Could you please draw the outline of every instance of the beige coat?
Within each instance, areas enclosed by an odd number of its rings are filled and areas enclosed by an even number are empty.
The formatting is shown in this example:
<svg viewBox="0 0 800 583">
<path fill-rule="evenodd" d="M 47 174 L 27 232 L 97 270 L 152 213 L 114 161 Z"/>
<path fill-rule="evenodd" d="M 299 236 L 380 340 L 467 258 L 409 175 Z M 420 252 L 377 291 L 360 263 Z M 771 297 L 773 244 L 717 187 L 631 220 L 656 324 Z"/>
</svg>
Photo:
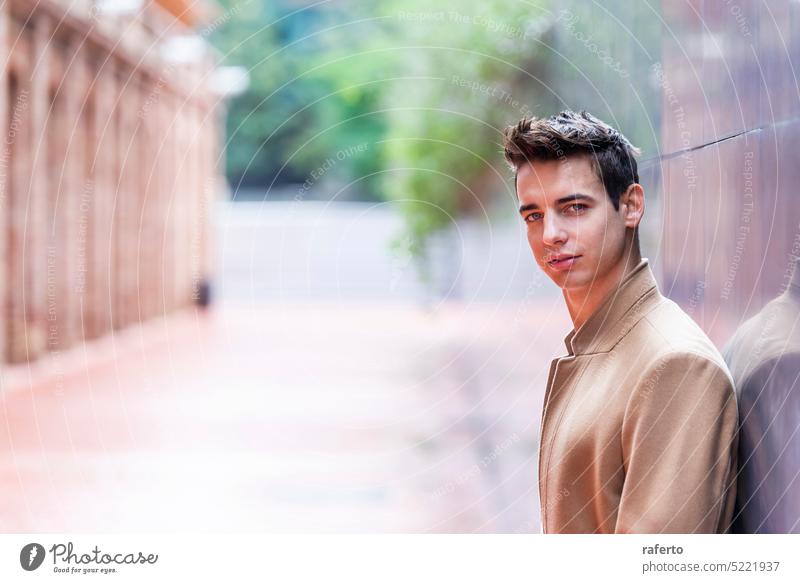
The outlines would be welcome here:
<svg viewBox="0 0 800 583">
<path fill-rule="evenodd" d="M 545 397 L 539 449 L 539 484 L 543 533 L 715 533 L 729 530 L 735 499 L 736 456 L 738 412 L 731 376 L 718 350 L 694 321 L 673 302 L 660 294 L 647 259 L 643 259 L 589 319 L 565 338 L 568 355 L 552 361 Z"/>
</svg>

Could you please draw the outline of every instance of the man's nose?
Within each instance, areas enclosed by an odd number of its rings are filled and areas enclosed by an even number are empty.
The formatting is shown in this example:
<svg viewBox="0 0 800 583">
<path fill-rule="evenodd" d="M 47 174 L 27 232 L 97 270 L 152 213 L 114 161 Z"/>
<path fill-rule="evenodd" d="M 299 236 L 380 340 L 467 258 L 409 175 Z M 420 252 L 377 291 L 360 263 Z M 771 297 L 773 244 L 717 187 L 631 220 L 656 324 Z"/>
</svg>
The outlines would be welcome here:
<svg viewBox="0 0 800 583">
<path fill-rule="evenodd" d="M 554 217 L 549 213 L 544 217 L 543 234 L 543 242 L 547 245 L 559 245 L 565 243 L 568 237 L 568 236 L 561 223 L 558 219 L 558 217 Z"/>
</svg>

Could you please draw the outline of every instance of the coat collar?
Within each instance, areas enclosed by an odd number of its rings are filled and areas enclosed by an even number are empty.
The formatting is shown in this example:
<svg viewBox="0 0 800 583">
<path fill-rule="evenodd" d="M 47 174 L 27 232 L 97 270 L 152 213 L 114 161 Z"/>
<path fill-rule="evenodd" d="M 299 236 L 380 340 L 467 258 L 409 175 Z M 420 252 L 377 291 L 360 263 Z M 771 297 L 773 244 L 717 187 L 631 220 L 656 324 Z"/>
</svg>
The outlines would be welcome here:
<svg viewBox="0 0 800 583">
<path fill-rule="evenodd" d="M 611 291 L 601 305 L 577 331 L 573 329 L 564 339 L 569 355 L 572 356 L 610 351 L 644 315 L 661 302 L 663 298 L 659 291 L 648 260 L 644 257 L 639 264 L 621 281 L 617 288 Z"/>
</svg>

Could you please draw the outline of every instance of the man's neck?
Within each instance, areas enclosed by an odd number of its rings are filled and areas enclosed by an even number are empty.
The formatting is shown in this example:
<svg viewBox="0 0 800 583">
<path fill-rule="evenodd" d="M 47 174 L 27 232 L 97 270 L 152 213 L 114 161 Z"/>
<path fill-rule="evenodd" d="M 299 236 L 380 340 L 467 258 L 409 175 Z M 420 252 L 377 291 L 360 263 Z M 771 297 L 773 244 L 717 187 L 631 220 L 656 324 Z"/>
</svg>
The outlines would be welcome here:
<svg viewBox="0 0 800 583">
<path fill-rule="evenodd" d="M 641 253 L 635 249 L 630 252 L 626 252 L 623 259 L 612 269 L 607 272 L 602 278 L 596 278 L 588 287 L 576 289 L 562 290 L 575 330 L 579 329 L 597 310 L 609 294 L 618 287 L 620 283 L 641 261 Z"/>
</svg>

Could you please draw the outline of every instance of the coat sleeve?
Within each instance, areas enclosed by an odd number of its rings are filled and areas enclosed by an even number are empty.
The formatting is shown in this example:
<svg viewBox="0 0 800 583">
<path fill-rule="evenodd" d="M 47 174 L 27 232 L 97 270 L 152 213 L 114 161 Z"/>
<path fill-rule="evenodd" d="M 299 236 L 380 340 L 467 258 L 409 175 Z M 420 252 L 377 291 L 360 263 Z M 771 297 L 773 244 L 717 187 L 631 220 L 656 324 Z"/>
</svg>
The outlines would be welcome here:
<svg viewBox="0 0 800 583">
<path fill-rule="evenodd" d="M 661 358 L 648 367 L 639 378 L 625 409 L 621 438 L 625 477 L 617 516 L 616 533 L 714 533 L 727 529 L 735 493 L 735 479 L 738 416 L 735 392 L 728 372 L 709 358 L 691 353 L 672 353 Z"/>
</svg>

